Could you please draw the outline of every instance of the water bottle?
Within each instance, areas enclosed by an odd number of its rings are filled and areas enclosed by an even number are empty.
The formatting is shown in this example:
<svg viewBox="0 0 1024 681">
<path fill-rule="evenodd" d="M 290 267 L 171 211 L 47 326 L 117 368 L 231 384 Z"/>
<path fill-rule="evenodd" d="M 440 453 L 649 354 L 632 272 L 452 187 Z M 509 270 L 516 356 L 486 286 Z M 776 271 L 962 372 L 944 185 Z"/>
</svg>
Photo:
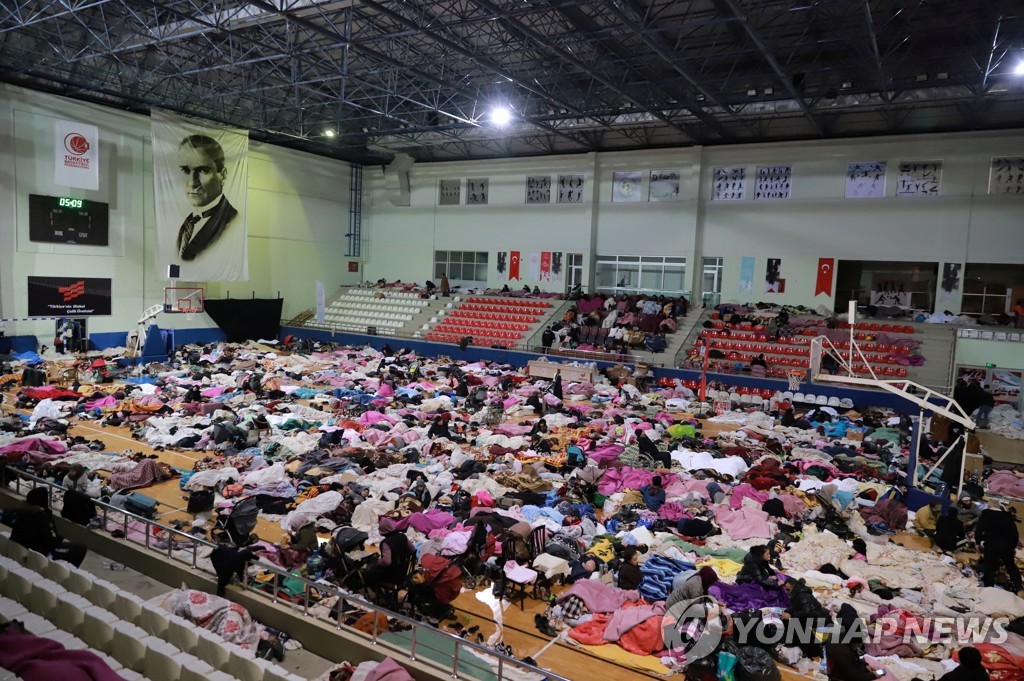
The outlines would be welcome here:
<svg viewBox="0 0 1024 681">
<path fill-rule="evenodd" d="M 825 676 L 829 675 L 828 674 L 827 652 L 825 646 L 822 646 L 822 658 L 819 667 L 819 673 Z"/>
</svg>

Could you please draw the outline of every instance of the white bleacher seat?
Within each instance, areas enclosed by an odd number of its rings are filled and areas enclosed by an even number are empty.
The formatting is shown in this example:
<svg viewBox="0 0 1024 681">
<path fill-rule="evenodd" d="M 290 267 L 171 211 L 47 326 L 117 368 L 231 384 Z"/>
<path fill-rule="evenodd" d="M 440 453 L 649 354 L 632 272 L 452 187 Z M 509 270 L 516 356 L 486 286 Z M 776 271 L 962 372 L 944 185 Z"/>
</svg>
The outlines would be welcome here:
<svg viewBox="0 0 1024 681">
<path fill-rule="evenodd" d="M 84 610 L 84 620 L 80 630 L 80 637 L 88 643 L 90 647 L 99 650 L 105 650 L 112 644 L 115 638 L 115 626 L 118 621 L 116 616 L 96 605 Z"/>
<path fill-rule="evenodd" d="M 262 681 L 268 664 L 265 660 L 250 657 L 247 653 L 239 648 L 235 647 L 231 652 L 231 659 L 229 663 L 228 671 L 232 674 L 240 681 Z"/>
<path fill-rule="evenodd" d="M 51 633 L 57 631 L 58 628 L 48 620 L 36 614 L 27 611 L 18 618 L 23 624 L 27 632 L 37 636 L 46 637 Z"/>
<path fill-rule="evenodd" d="M 147 603 L 143 603 L 142 610 L 139 617 L 134 622 L 151 635 L 163 638 L 165 638 L 171 626 L 171 622 L 174 618 L 164 610 L 158 606 Z M 178 618 L 181 622 L 185 621 Z"/>
<path fill-rule="evenodd" d="M 27 600 L 32 588 L 32 584 L 35 579 L 34 573 L 22 567 L 12 569 L 8 569 L 8 573 L 4 586 L 4 591 L 7 596 L 27 606 Z"/>
<path fill-rule="evenodd" d="M 93 647 L 88 643 L 80 639 L 70 632 L 56 630 L 47 634 L 47 638 L 60 644 L 65 648 L 69 650 L 82 650 Z M 121 666 L 117 665 L 118 669 Z"/>
<path fill-rule="evenodd" d="M 16 676 L 13 672 L 2 668 L 0 668 L 0 681 L 20 681 L 20 677 Z"/>
<path fill-rule="evenodd" d="M 828 402 L 828 397 L 824 395 L 818 395 L 814 403 L 819 406 L 827 406 Z"/>
<path fill-rule="evenodd" d="M 205 629 L 196 629 L 199 637 L 197 656 L 210 664 L 215 668 L 225 670 L 229 668 L 231 657 L 231 651 L 221 637 Z"/>
<path fill-rule="evenodd" d="M 51 560 L 48 557 L 35 551 L 30 550 L 24 562 L 25 567 L 37 573 L 41 573 Z"/>
<path fill-rule="evenodd" d="M 134 594 L 120 590 L 116 595 L 112 610 L 117 616 L 126 621 L 135 623 L 134 622 L 141 617 L 143 604 L 141 599 Z"/>
<path fill-rule="evenodd" d="M 22 565 L 24 565 L 29 553 L 29 549 L 13 541 L 9 541 L 5 551 L 6 555 L 13 560 Z"/>
<path fill-rule="evenodd" d="M 90 608 L 97 607 L 79 595 L 69 592 L 64 592 L 58 595 L 58 604 L 57 609 L 53 615 L 53 621 L 57 627 L 63 630 L 77 633 L 82 631 L 85 620 L 85 612 Z"/>
<path fill-rule="evenodd" d="M 151 636 L 143 639 L 147 650 L 142 671 L 151 681 L 177 681 L 181 678 L 182 664 L 177 655 L 186 655 L 166 641 Z"/>
<path fill-rule="evenodd" d="M 181 665 L 180 676 L 176 677 L 182 681 L 207 681 L 210 675 L 214 671 L 211 665 L 191 655 L 185 653 L 181 653 L 174 658 L 179 661 Z"/>
<path fill-rule="evenodd" d="M 141 673 L 131 670 L 122 668 L 117 670 L 117 674 L 121 677 L 123 681 L 148 681 Z M 213 681 L 215 680 L 211 677 L 209 681 Z"/>
<path fill-rule="evenodd" d="M 846 409 L 852 409 L 854 405 L 852 399 L 848 398 L 840 398 L 840 407 Z"/>
<path fill-rule="evenodd" d="M 18 602 L 6 597 L 0 596 L 0 619 L 7 621 L 11 621 L 15 619 L 20 619 L 20 617 L 28 612 L 27 608 Z"/>
<path fill-rule="evenodd" d="M 166 633 L 163 637 L 174 645 L 180 650 L 194 655 L 199 649 L 199 642 L 198 627 L 182 618 L 175 617 L 168 620 L 168 627 Z"/>
<path fill-rule="evenodd" d="M 813 404 L 815 403 L 817 398 L 815 395 L 811 394 L 805 394 L 803 399 L 802 401 L 806 403 Z"/>
<path fill-rule="evenodd" d="M 54 582 L 41 577 L 33 582 L 27 605 L 31 611 L 44 617 L 49 617 L 55 613 L 57 607 L 59 607 L 58 598 L 59 594 L 66 593 L 65 589 Z"/>
<path fill-rule="evenodd" d="M 829 398 L 828 397 L 827 406 L 832 407 L 840 407 L 840 399 L 834 396 Z"/>
<path fill-rule="evenodd" d="M 57 561 L 51 560 L 41 574 L 59 584 L 63 585 L 69 573 L 70 564 L 62 561 Z"/>
<path fill-rule="evenodd" d="M 67 577 L 60 583 L 69 591 L 84 596 L 89 593 L 94 578 L 88 573 L 69 564 Z"/>
<path fill-rule="evenodd" d="M 147 642 L 148 636 L 138 627 L 128 622 L 120 621 L 114 625 L 114 638 L 110 646 L 107 650 L 123 667 L 149 675 L 144 666 L 149 652 Z"/>
<path fill-rule="evenodd" d="M 805 398 L 804 394 L 802 392 L 798 392 L 793 394 L 791 398 L 793 402 L 804 402 Z"/>
<path fill-rule="evenodd" d="M 81 594 L 92 603 L 105 609 L 111 610 L 116 601 L 120 589 L 105 580 L 99 579 L 95 579 L 91 584 L 87 593 Z"/>
<path fill-rule="evenodd" d="M 794 398 L 794 393 L 789 391 L 785 391 L 781 393 L 780 399 L 787 401 L 792 401 Z"/>
<path fill-rule="evenodd" d="M 105 653 L 95 650 L 89 650 L 102 660 L 109 668 L 123 678 L 127 680 L 129 677 L 125 676 L 125 672 L 126 672 L 117 660 Z"/>
</svg>

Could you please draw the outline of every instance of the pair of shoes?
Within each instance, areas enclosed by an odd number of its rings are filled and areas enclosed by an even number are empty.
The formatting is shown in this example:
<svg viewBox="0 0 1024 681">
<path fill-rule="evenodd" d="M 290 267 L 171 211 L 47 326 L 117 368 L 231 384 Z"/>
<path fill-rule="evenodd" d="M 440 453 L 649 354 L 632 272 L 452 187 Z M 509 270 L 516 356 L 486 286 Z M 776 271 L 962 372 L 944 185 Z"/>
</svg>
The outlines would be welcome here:
<svg viewBox="0 0 1024 681">
<path fill-rule="evenodd" d="M 558 635 L 558 632 L 552 627 L 547 619 L 542 614 L 537 614 L 535 617 L 535 626 L 539 632 L 546 636 L 553 637 Z"/>
</svg>

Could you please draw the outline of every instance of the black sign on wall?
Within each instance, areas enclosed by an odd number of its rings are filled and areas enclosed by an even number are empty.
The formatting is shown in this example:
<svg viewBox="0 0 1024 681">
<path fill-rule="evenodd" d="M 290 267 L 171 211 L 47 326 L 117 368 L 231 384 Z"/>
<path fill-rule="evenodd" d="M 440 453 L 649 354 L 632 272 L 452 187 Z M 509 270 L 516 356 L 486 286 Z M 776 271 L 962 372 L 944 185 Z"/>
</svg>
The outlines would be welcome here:
<svg viewBox="0 0 1024 681">
<path fill-rule="evenodd" d="M 45 277 L 28 276 L 28 316 L 57 316 L 78 317 L 111 315 L 112 280 L 107 278 Z"/>
</svg>

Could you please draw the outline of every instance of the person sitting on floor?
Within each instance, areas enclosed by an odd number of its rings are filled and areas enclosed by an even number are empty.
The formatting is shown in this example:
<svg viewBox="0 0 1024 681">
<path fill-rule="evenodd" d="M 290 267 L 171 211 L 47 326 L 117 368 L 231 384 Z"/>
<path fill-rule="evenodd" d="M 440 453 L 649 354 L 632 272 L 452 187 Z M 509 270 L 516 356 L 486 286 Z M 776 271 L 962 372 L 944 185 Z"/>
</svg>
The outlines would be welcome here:
<svg viewBox="0 0 1024 681">
<path fill-rule="evenodd" d="M 637 590 L 642 582 L 644 576 L 639 567 L 639 550 L 634 546 L 629 546 L 624 550 L 621 564 L 618 575 L 618 588 L 625 590 Z"/>
<path fill-rule="evenodd" d="M 915 515 L 914 524 L 916 530 L 920 533 L 934 539 L 938 519 L 939 519 L 941 508 L 941 502 L 934 500 L 927 505 L 920 508 Z"/>
<path fill-rule="evenodd" d="M 755 583 L 766 589 L 779 589 L 780 585 L 777 577 L 770 564 L 770 553 L 768 547 L 764 545 L 758 545 L 751 548 L 748 554 L 744 557 L 742 567 L 736 578 L 736 583 L 741 584 Z"/>
<path fill-rule="evenodd" d="M 655 512 L 659 510 L 666 500 L 666 492 L 662 484 L 662 477 L 657 475 L 652 478 L 651 484 L 641 487 L 640 491 L 644 501 L 648 508 Z"/>
<path fill-rule="evenodd" d="M 970 646 L 959 649 L 958 655 L 959 666 L 940 677 L 939 681 L 988 681 L 990 676 L 982 664 L 982 655 L 976 648 Z"/>
</svg>

